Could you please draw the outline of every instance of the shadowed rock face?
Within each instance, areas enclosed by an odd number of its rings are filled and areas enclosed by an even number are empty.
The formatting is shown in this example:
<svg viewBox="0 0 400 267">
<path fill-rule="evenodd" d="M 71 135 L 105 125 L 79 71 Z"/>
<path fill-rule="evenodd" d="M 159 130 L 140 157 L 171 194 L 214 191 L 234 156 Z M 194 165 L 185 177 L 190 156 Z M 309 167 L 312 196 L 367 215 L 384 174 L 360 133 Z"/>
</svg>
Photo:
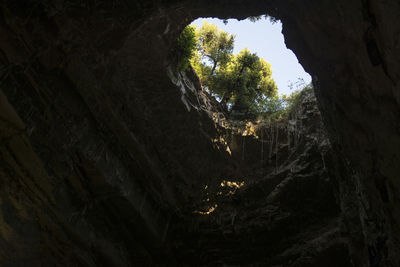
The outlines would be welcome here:
<svg viewBox="0 0 400 267">
<path fill-rule="evenodd" d="M 187 266 L 197 265 L 218 266 L 228 265 L 253 266 L 352 266 L 349 256 L 347 235 L 343 235 L 340 217 L 340 210 L 334 196 L 336 176 L 341 175 L 335 171 L 340 169 L 323 126 L 313 93 L 309 90 L 304 92 L 288 118 L 258 129 L 259 139 L 253 136 L 227 137 L 233 156 L 240 155 L 240 161 L 246 165 L 251 165 L 251 169 L 244 168 L 240 176 L 227 177 L 216 188 L 209 185 L 204 188 L 204 198 L 198 209 L 204 212 L 194 212 L 181 227 L 175 230 L 176 241 L 175 251 L 180 265 Z M 241 144 L 234 146 L 233 142 Z"/>
<path fill-rule="evenodd" d="M 69 0 L 57 1 L 1 1 L 0 20 L 0 141 L 0 200 L 0 259 L 3 266 L 27 265 L 34 266 L 126 266 L 174 263 L 174 229 L 181 227 L 192 210 L 192 204 L 200 200 L 203 186 L 235 172 L 237 166 L 222 147 L 211 142 L 220 136 L 219 129 L 210 118 L 212 106 L 204 93 L 200 91 L 194 75 L 171 72 L 168 56 L 181 29 L 193 19 L 208 16 L 243 18 L 268 12 L 282 21 L 287 46 L 293 50 L 306 70 L 312 75 L 319 107 L 334 151 L 327 165 L 336 183 L 338 201 L 343 219 L 344 237 L 348 237 L 349 251 L 354 266 L 400 266 L 399 223 L 400 126 L 400 66 L 400 4 L 396 1 L 306 1 L 194 1 L 95 1 L 86 3 Z"/>
</svg>

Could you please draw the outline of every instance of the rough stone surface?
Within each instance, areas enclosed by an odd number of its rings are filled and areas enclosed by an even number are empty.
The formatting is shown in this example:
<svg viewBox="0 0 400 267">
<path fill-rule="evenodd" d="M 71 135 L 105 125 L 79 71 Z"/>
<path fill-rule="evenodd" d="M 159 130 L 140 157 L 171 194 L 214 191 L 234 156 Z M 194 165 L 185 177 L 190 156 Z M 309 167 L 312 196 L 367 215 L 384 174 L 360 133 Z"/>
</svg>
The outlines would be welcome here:
<svg viewBox="0 0 400 267">
<path fill-rule="evenodd" d="M 319 107 L 332 144 L 332 156 L 326 160 L 327 175 L 335 177 L 336 195 L 341 211 L 343 233 L 339 236 L 332 219 L 320 233 L 306 230 L 317 239 L 306 239 L 306 245 L 297 249 L 293 242 L 282 255 L 300 255 L 298 266 L 306 266 L 308 250 L 322 238 L 312 264 L 326 265 L 318 261 L 333 257 L 335 251 L 343 251 L 344 240 L 348 240 L 350 257 L 354 266 L 400 267 L 400 181 L 400 121 L 400 23 L 400 2 L 392 0 L 303 1 L 283 0 L 104 1 L 75 1 L 3 0 L 0 11 L 0 86 L 1 90 L 0 123 L 0 180 L 0 262 L 5 266 L 120 266 L 173 264 L 173 233 L 170 226 L 185 220 L 193 207 L 202 197 L 203 185 L 234 174 L 239 165 L 231 161 L 223 144 L 216 142 L 220 136 L 219 129 L 210 118 L 210 101 L 200 90 L 192 90 L 196 79 L 172 72 L 168 59 L 174 41 L 183 27 L 197 17 L 213 16 L 242 18 L 267 12 L 282 21 L 286 45 L 293 50 L 306 70 L 312 75 Z M 338 249 L 323 251 L 335 243 Z M 291 214 L 293 221 L 300 219 Z"/>
<path fill-rule="evenodd" d="M 260 127 L 257 133 L 264 132 L 264 140 L 247 135 L 245 143 L 239 146 L 231 145 L 233 139 L 226 141 L 232 149 L 232 154 L 240 154 L 240 160 L 248 165 L 246 157 L 263 154 L 264 161 L 258 158 L 258 169 L 254 163 L 252 170 L 247 168 L 239 170 L 242 176 L 227 177 L 234 185 L 222 181 L 216 186 L 208 185 L 204 189 L 204 199 L 197 212 L 176 230 L 176 240 L 178 240 L 175 251 L 181 265 L 230 266 L 234 265 L 247 266 L 352 266 L 349 256 L 348 240 L 343 233 L 339 206 L 335 198 L 335 172 L 328 171 L 327 163 L 338 164 L 332 160 L 334 155 L 322 123 L 313 93 L 309 90 L 303 93 L 290 115 L 289 119 L 281 120 L 272 127 Z M 204 214 L 208 209 L 210 214 Z M 340 166 L 335 165 L 339 170 Z M 260 149 L 264 146 L 265 150 Z"/>
</svg>

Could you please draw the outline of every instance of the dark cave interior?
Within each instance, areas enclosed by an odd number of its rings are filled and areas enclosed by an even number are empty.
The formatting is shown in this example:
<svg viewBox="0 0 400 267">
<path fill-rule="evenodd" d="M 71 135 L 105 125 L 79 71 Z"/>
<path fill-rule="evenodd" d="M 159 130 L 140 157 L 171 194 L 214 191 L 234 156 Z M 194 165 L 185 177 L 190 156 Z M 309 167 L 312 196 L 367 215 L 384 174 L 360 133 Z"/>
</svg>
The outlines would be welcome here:
<svg viewBox="0 0 400 267">
<path fill-rule="evenodd" d="M 400 211 L 399 207 L 400 175 L 400 25 L 398 21 L 400 5 L 397 1 L 357 0 L 321 1 L 263 0 L 81 1 L 3 0 L 0 6 L 0 235 L 0 262 L 2 266 L 287 266 L 295 267 L 364 266 L 400 267 Z M 307 93 L 285 123 L 272 125 L 261 130 L 266 139 L 260 140 L 251 136 L 234 135 L 212 119 L 217 112 L 213 103 L 202 90 L 195 73 L 171 73 L 169 54 L 177 37 L 185 26 L 197 17 L 245 18 L 266 13 L 282 21 L 286 45 L 294 52 L 305 69 L 312 75 L 315 94 Z M 204 192 L 218 193 L 221 188 L 234 188 L 234 194 L 223 191 L 228 197 L 218 200 L 218 209 L 208 214 L 193 213 L 204 198 Z M 244 173 L 247 178 L 243 187 L 239 186 Z"/>
</svg>

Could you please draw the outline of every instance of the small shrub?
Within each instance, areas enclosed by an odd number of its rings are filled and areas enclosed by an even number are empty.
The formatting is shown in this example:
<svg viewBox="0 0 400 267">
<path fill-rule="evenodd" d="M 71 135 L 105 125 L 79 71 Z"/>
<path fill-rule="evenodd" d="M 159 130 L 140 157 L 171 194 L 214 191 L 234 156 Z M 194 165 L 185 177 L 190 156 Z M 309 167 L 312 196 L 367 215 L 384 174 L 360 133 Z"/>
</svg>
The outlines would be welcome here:
<svg viewBox="0 0 400 267">
<path fill-rule="evenodd" d="M 187 26 L 182 32 L 178 38 L 177 41 L 176 46 L 173 52 L 174 60 L 175 58 L 176 67 L 178 71 L 184 71 L 188 69 L 190 65 L 190 60 L 193 56 L 195 52 L 196 46 L 196 36 L 194 27 L 190 26 Z"/>
<path fill-rule="evenodd" d="M 264 121 L 273 121 L 278 120 L 284 117 L 288 117 L 292 110 L 296 108 L 303 94 L 308 91 L 313 90 L 312 83 L 304 86 L 303 88 L 296 90 L 289 95 L 288 96 L 284 95 L 278 96 L 276 95 L 272 97 L 265 99 L 263 103 L 263 109 L 264 111 L 260 113 L 259 119 L 261 119 Z"/>
<path fill-rule="evenodd" d="M 286 113 L 288 114 L 296 107 L 300 100 L 302 95 L 306 92 L 311 91 L 313 90 L 312 83 L 310 83 L 302 88 L 302 89 L 294 91 L 293 93 L 288 96 L 285 96 L 286 108 Z"/>
</svg>

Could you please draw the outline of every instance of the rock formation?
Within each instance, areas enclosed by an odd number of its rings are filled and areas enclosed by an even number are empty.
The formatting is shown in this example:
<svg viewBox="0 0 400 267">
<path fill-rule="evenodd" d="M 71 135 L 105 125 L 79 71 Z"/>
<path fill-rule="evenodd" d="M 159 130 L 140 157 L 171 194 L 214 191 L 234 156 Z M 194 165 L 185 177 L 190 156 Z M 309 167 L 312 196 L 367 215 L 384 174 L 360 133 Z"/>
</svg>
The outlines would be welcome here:
<svg viewBox="0 0 400 267">
<path fill-rule="evenodd" d="M 280 121 L 271 127 L 258 129 L 258 135 L 263 132 L 264 140 L 250 136 L 241 136 L 241 145 L 231 145 L 233 138 L 227 142 L 232 149 L 232 154 L 236 160 L 248 165 L 247 157 L 251 157 L 252 167 L 241 172 L 244 177 L 233 176 L 231 181 L 222 180 L 218 186 L 207 185 L 204 190 L 203 212 L 195 212 L 175 232 L 177 243 L 175 250 L 180 265 L 187 266 L 201 265 L 220 266 L 228 265 L 253 266 L 352 266 L 349 256 L 348 243 L 341 221 L 339 206 L 335 198 L 335 172 L 329 172 L 335 167 L 326 164 L 335 164 L 334 155 L 322 123 L 312 91 L 305 91 L 292 111 L 289 120 Z M 258 160 L 254 160 L 254 155 L 259 156 Z M 239 159 L 234 155 L 239 153 Z"/>
<path fill-rule="evenodd" d="M 191 264 L 249 263 L 282 266 L 328 266 L 338 260 L 338 265 L 400 267 L 400 246 L 399 173 L 400 40 L 400 5 L 397 1 L 357 0 L 342 1 L 238 0 L 83 1 L 3 0 L 0 9 L 0 179 L 0 261 L 2 266 L 128 266 L 189 264 L 188 258 L 199 259 Z M 220 142 L 221 130 L 210 117 L 213 113 L 212 102 L 199 88 L 195 75 L 174 72 L 169 60 L 169 54 L 180 31 L 196 17 L 242 18 L 267 13 L 282 21 L 286 45 L 293 50 L 304 67 L 312 75 L 318 104 L 330 141 L 315 127 L 304 127 L 290 147 L 278 147 L 275 167 L 261 166 L 246 186 L 235 191 L 239 200 L 222 201 L 220 208 L 200 222 L 201 231 L 192 232 L 193 206 L 203 200 L 204 186 L 214 184 L 237 173 L 245 164 L 229 154 L 224 143 Z M 227 240 L 220 240 L 225 232 L 228 238 L 240 238 L 238 247 L 229 247 Z M 236 204 L 236 215 L 218 220 L 212 218 L 231 213 Z M 250 243 L 254 250 L 239 254 L 237 248 L 248 248 Z M 213 238 L 219 242 L 205 244 L 205 238 Z M 200 254 L 193 258 L 190 249 L 197 249 Z M 266 190 L 264 198 L 259 196 L 259 188 Z M 184 237 L 197 237 L 198 244 Z M 275 241 L 264 245 L 264 237 Z M 320 206 L 324 203 L 330 208 L 325 210 Z M 291 234 L 281 238 L 286 230 Z M 250 226 L 256 229 L 250 235 Z"/>
</svg>

